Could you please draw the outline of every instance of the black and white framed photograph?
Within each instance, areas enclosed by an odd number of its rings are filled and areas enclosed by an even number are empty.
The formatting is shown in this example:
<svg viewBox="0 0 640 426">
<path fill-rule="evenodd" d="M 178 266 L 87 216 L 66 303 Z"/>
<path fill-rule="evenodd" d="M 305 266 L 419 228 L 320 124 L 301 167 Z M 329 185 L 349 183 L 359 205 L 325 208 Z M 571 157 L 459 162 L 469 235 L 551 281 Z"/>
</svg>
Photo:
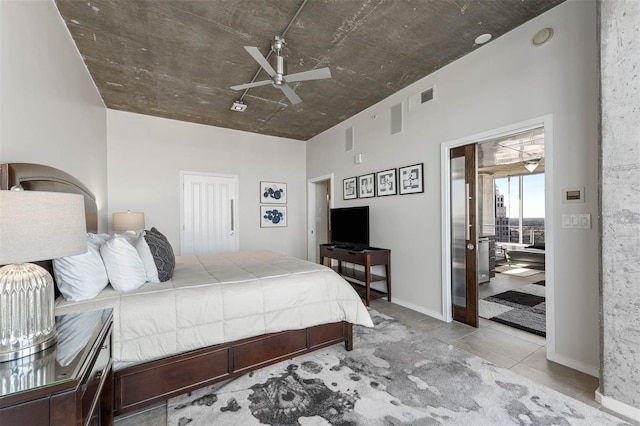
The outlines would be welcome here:
<svg viewBox="0 0 640 426">
<path fill-rule="evenodd" d="M 343 200 L 358 199 L 357 184 L 357 177 L 350 177 L 352 178 L 347 178 L 343 180 Z"/>
<path fill-rule="evenodd" d="M 260 206 L 261 223 L 261 227 L 265 228 L 280 227 L 287 227 L 287 206 Z"/>
<path fill-rule="evenodd" d="M 402 195 L 407 194 L 422 193 L 424 190 L 423 163 L 400 168 L 399 171 L 399 193 Z"/>
<path fill-rule="evenodd" d="M 375 190 L 374 173 L 363 175 L 358 177 L 358 190 L 359 190 L 358 194 L 359 198 L 367 198 L 375 196 Z"/>
<path fill-rule="evenodd" d="M 397 189 L 396 168 L 375 173 L 376 174 L 376 179 L 377 197 L 392 195 L 397 194 Z"/>
<path fill-rule="evenodd" d="M 274 204 L 287 204 L 287 184 L 285 183 L 277 182 L 261 181 L 260 185 L 261 203 Z"/>
</svg>

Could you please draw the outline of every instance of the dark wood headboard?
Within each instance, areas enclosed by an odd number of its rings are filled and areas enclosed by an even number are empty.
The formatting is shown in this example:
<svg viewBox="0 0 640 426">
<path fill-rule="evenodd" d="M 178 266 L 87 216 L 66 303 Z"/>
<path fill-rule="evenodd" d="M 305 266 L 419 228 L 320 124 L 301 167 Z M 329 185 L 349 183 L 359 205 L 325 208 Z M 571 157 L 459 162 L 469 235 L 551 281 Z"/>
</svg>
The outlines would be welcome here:
<svg viewBox="0 0 640 426">
<path fill-rule="evenodd" d="M 24 163 L 4 163 L 0 165 L 0 190 L 7 190 L 16 185 L 20 185 L 25 190 L 56 192 L 75 193 L 84 195 L 85 205 L 87 232 L 97 233 L 98 221 L 98 211 L 95 196 L 87 187 L 74 177 L 58 169 L 48 166 L 38 164 Z"/>
</svg>

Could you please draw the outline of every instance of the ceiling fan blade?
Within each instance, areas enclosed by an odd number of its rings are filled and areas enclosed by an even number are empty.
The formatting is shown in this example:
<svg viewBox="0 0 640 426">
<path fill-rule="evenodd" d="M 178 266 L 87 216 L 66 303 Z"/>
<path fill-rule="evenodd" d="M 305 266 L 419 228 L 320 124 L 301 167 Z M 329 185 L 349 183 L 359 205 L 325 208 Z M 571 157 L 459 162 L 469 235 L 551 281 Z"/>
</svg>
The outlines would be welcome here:
<svg viewBox="0 0 640 426">
<path fill-rule="evenodd" d="M 263 80 L 265 81 L 260 81 L 251 83 L 241 84 L 242 85 L 231 86 L 230 88 L 234 90 L 242 90 L 260 86 L 271 84 L 273 82 L 270 80 Z"/>
<path fill-rule="evenodd" d="M 278 86 L 283 92 L 292 104 L 294 105 L 299 103 L 302 102 L 301 98 L 295 93 L 291 87 L 286 84 L 282 84 L 284 85 Z"/>
<path fill-rule="evenodd" d="M 331 78 L 331 73 L 329 67 L 324 68 L 311 70 L 292 74 L 284 76 L 287 82 L 293 82 L 309 80 L 313 80 Z"/>
<path fill-rule="evenodd" d="M 272 77 L 276 76 L 276 72 L 263 55 L 262 55 L 257 47 L 249 46 L 244 46 L 245 49 L 264 70 Z"/>
</svg>

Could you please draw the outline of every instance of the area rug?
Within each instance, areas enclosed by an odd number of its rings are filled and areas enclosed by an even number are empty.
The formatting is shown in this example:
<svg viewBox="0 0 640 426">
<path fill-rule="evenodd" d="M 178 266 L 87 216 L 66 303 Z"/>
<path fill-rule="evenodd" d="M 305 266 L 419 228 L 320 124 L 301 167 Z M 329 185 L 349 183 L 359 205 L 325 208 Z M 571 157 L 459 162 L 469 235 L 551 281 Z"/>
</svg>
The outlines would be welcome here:
<svg viewBox="0 0 640 426">
<path fill-rule="evenodd" d="M 479 300 L 479 316 L 483 318 L 487 319 L 545 337 L 546 337 L 546 314 L 545 291 L 544 285 L 534 284 L 529 284 L 517 290 L 512 290 L 501 293 Z"/>
<path fill-rule="evenodd" d="M 336 345 L 267 367 L 218 386 L 211 386 L 170 400 L 167 405 L 167 421 L 169 425 L 185 426 L 208 425 L 353 425 L 611 425 L 624 423 L 614 417 L 538 384 L 404 325 L 390 317 L 371 311 L 376 326 L 373 330 L 354 325 L 354 351 L 347 352 L 342 345 Z"/>
</svg>

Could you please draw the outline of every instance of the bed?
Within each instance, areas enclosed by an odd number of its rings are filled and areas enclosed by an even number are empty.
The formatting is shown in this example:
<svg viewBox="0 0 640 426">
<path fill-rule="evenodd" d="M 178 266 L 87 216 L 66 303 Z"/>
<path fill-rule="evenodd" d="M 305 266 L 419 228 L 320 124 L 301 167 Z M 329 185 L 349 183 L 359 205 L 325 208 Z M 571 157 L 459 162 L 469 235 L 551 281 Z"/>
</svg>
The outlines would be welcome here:
<svg viewBox="0 0 640 426">
<path fill-rule="evenodd" d="M 225 380 L 292 357 L 338 343 L 344 343 L 348 351 L 353 347 L 352 324 L 373 325 L 364 305 L 349 284 L 327 267 L 268 251 L 246 252 L 177 257 L 173 278 L 163 283 L 148 283 L 136 290 L 127 293 L 117 292 L 109 285 L 95 298 L 79 302 L 70 302 L 59 296 L 56 301 L 56 314 L 111 308 L 114 313 L 113 355 L 115 370 L 113 384 L 116 415 L 124 414 L 210 384 Z M 48 166 L 22 163 L 0 165 L 0 189 L 8 189 L 19 183 L 26 190 L 39 190 L 82 193 L 85 197 L 88 232 L 97 232 L 97 210 L 94 197 L 87 188 L 70 175 Z M 52 271 L 49 262 L 43 266 Z"/>
</svg>

